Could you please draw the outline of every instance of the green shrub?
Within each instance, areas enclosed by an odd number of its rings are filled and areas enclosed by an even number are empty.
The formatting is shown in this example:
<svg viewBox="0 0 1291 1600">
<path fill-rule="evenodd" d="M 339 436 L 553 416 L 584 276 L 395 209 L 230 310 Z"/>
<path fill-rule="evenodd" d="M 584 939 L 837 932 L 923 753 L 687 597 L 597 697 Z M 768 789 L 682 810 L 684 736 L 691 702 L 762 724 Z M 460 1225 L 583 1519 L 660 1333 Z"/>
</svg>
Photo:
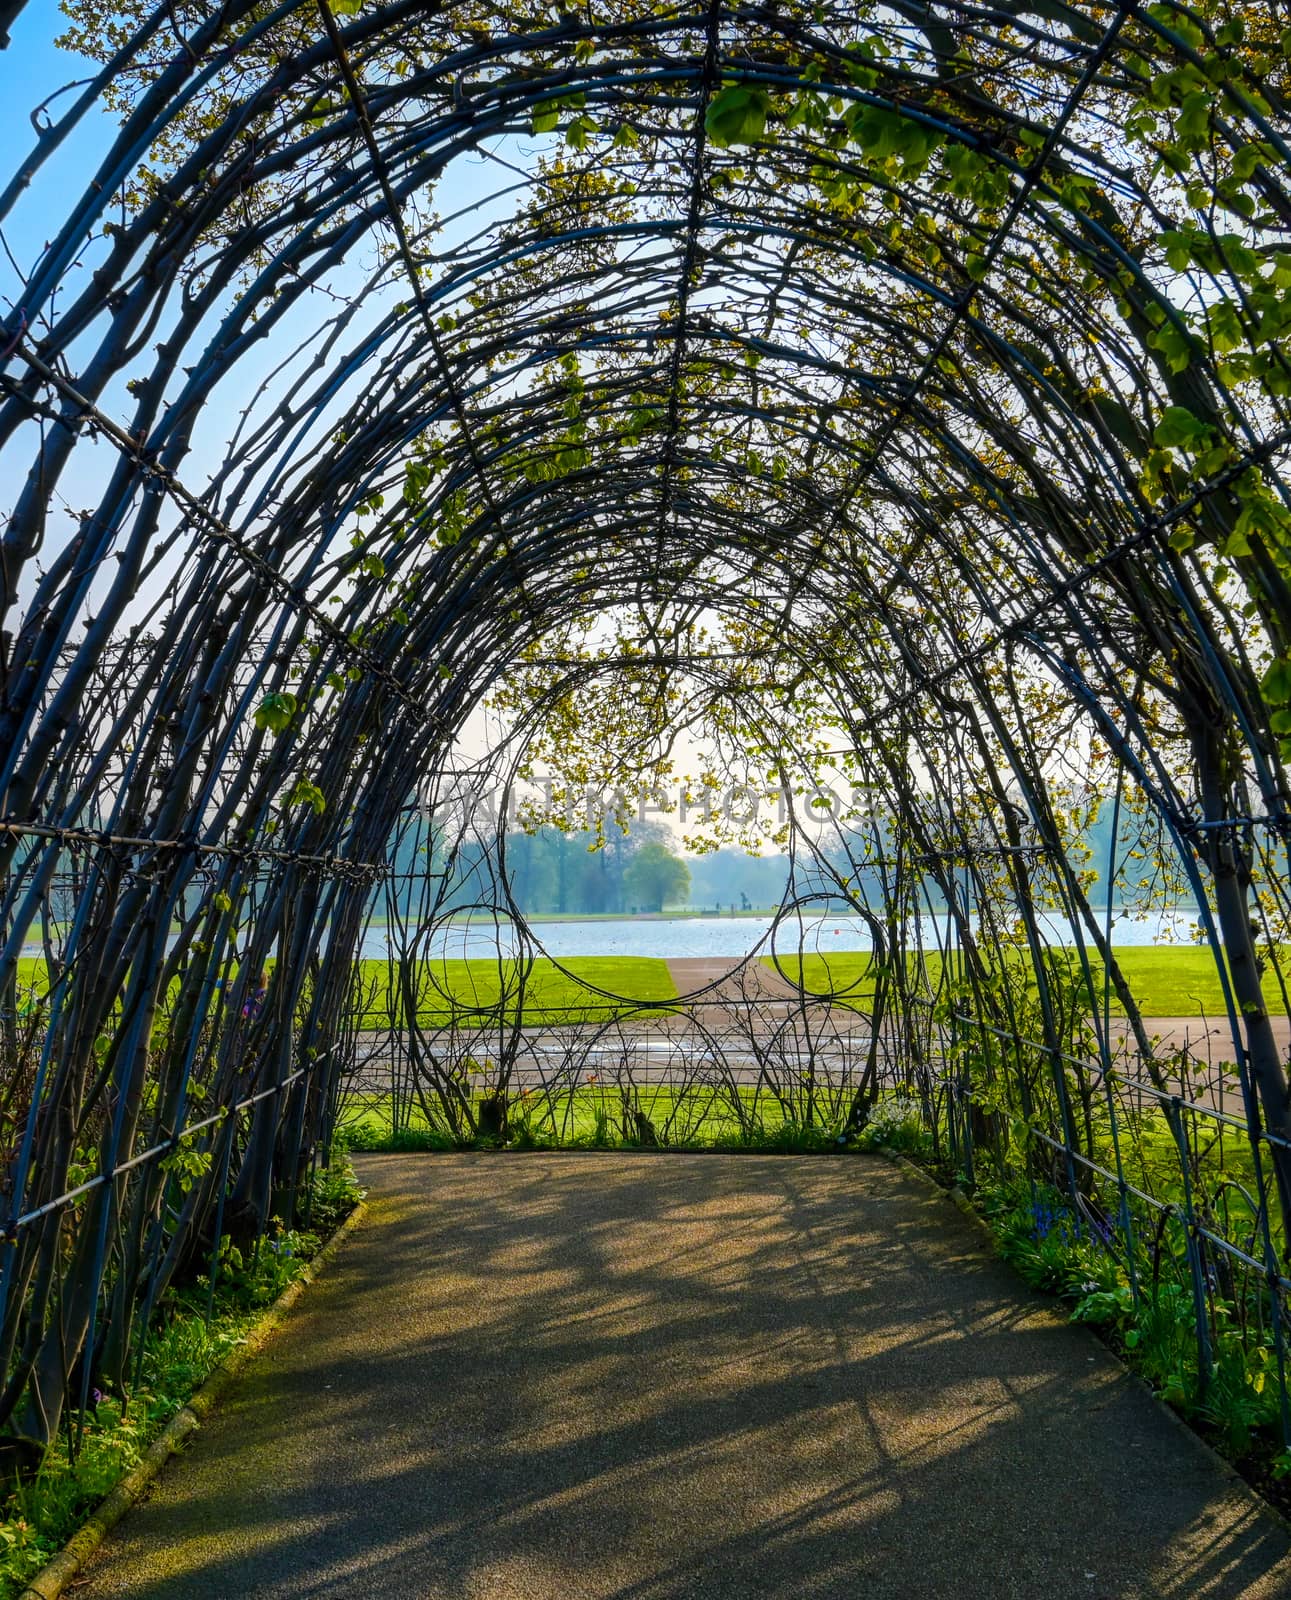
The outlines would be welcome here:
<svg viewBox="0 0 1291 1600">
<path fill-rule="evenodd" d="M 857 1136 L 858 1149 L 890 1149 L 907 1155 L 924 1156 L 930 1151 L 931 1143 L 919 1102 L 905 1095 L 893 1094 L 879 1098 Z"/>
<path fill-rule="evenodd" d="M 1229 1304 L 1210 1286 L 1206 1332 L 1209 1353 L 1203 1369 L 1188 1262 L 1181 1245 L 1173 1253 L 1165 1236 L 1156 1238 L 1152 1257 L 1136 1259 L 1137 1295 L 1131 1285 L 1123 1242 L 1108 1226 L 1077 1215 L 1060 1192 L 1050 1187 L 1001 1184 L 978 1195 L 1002 1255 L 1033 1286 L 1074 1300 L 1070 1319 L 1096 1327 L 1163 1399 L 1200 1427 L 1223 1452 L 1239 1462 L 1253 1454 L 1274 1455 L 1280 1427 L 1275 1351 L 1257 1313 L 1255 1289 L 1249 1306 Z"/>
<path fill-rule="evenodd" d="M 331 1233 L 350 1213 L 364 1196 L 346 1152 L 342 1150 L 336 1153 L 330 1166 L 319 1168 L 313 1176 L 305 1210 L 305 1216 L 312 1230 L 326 1235 Z"/>
</svg>

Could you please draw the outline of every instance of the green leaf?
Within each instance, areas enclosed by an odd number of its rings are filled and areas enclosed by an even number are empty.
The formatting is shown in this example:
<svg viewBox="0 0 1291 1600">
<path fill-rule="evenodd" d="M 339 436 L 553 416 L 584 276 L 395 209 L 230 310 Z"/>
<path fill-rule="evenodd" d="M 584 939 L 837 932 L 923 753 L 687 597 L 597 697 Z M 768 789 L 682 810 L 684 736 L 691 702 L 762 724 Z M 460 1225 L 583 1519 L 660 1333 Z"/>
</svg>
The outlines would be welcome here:
<svg viewBox="0 0 1291 1600">
<path fill-rule="evenodd" d="M 1248 534 L 1249 530 L 1242 526 L 1242 520 L 1239 516 L 1237 525 L 1225 538 L 1219 548 L 1220 555 L 1226 558 L 1239 558 L 1249 556 L 1251 552 Z"/>
<path fill-rule="evenodd" d="M 405 467 L 405 480 L 402 493 L 405 503 L 412 505 L 419 503 L 431 481 L 432 475 L 430 467 L 424 462 L 417 460 L 410 460 Z M 443 320 L 441 318 L 441 332 Z"/>
<path fill-rule="evenodd" d="M 1180 448 L 1188 450 L 1207 439 L 1211 432 L 1210 426 L 1199 419 L 1187 408 L 1180 406 L 1170 406 L 1165 409 L 1154 431 L 1153 437 L 1156 444 L 1163 448 Z"/>
<path fill-rule="evenodd" d="M 289 692 L 267 694 L 261 702 L 254 715 L 255 724 L 258 728 L 280 734 L 289 726 L 298 708 L 297 696 Z"/>
<path fill-rule="evenodd" d="M 596 131 L 597 125 L 594 119 L 586 115 L 579 115 L 572 119 L 566 128 L 565 141 L 568 146 L 580 152 L 587 148 L 592 133 Z"/>
<path fill-rule="evenodd" d="M 1291 702 L 1291 660 L 1280 658 L 1273 662 L 1267 670 L 1262 681 L 1262 687 L 1266 700 L 1272 705 L 1286 705 Z"/>
<path fill-rule="evenodd" d="M 925 166 L 932 153 L 942 144 L 944 136 L 941 131 L 897 111 L 868 104 L 861 104 L 854 108 L 846 118 L 853 141 L 879 162 L 894 156 L 899 157 L 906 168 L 917 172 Z"/>
<path fill-rule="evenodd" d="M 1211 91 L 1198 89 L 1186 96 L 1177 116 L 1176 127 L 1181 144 L 1200 146 L 1209 131 L 1214 96 Z"/>
<path fill-rule="evenodd" d="M 1150 4 L 1146 11 L 1149 16 L 1174 32 L 1195 49 L 1200 49 L 1205 44 L 1205 38 L 1201 31 L 1183 7 L 1172 2 Z"/>
<path fill-rule="evenodd" d="M 1169 372 L 1179 373 L 1187 369 L 1191 362 L 1195 347 L 1194 338 L 1188 330 L 1175 322 L 1168 320 L 1148 337 L 1148 345 L 1164 355 Z"/>
<path fill-rule="evenodd" d="M 326 810 L 326 799 L 320 788 L 308 779 L 298 778 L 287 798 L 288 806 L 308 805 L 318 816 Z"/>
<path fill-rule="evenodd" d="M 768 91 L 752 85 L 732 84 L 719 91 L 710 102 L 705 119 L 705 127 L 708 138 L 719 149 L 735 145 L 756 143 L 764 137 L 771 102 Z"/>
<path fill-rule="evenodd" d="M 1211 306 L 1208 313 L 1208 322 L 1211 338 L 1217 351 L 1224 355 L 1244 345 L 1244 331 L 1237 307 L 1228 301 L 1220 301 Z"/>
</svg>

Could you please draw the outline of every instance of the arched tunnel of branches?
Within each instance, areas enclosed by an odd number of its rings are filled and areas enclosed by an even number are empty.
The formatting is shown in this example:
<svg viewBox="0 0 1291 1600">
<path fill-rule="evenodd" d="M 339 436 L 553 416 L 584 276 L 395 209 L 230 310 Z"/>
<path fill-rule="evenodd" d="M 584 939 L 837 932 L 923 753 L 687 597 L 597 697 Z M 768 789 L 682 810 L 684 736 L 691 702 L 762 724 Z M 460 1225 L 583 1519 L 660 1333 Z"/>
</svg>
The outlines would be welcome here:
<svg viewBox="0 0 1291 1600">
<path fill-rule="evenodd" d="M 1290 17 L 1270 4 L 724 4 L 690 10 L 610 0 L 524 11 L 474 0 L 236 0 L 65 4 L 70 81 L 11 136 L 0 209 L 9 284 L 0 337 L 0 445 L 4 490 L 0 836 L 3 1228 L 0 1425 L 42 1442 L 83 1412 L 92 1384 L 127 1385 L 140 1330 L 171 1282 L 302 1209 L 380 1038 L 398 1041 L 397 1091 L 454 1137 L 499 1131 L 523 1094 L 557 1132 L 593 1061 L 609 1062 L 624 1131 L 681 1137 L 694 1095 L 723 1103 L 746 1133 L 764 1112 L 855 1132 L 894 1091 L 910 1098 L 945 1164 L 1057 1185 L 1143 1295 L 1172 1272 L 1193 1299 L 1203 1353 L 1237 1325 L 1283 1371 L 1291 1131 L 1285 1051 L 1291 659 L 1291 367 L 1282 335 L 1291 324 Z M 771 787 L 793 864 L 771 951 L 795 998 L 771 1014 L 751 984 L 678 1001 L 652 1022 L 607 990 L 536 1059 L 521 1002 L 542 945 L 508 885 L 504 826 L 460 888 L 470 809 L 442 802 L 518 788 L 541 767 L 558 775 L 535 814 L 614 786 L 628 811 L 663 785 Z M 1101 888 L 1157 874 L 1192 901 L 1225 993 L 1226 1065 L 1209 1074 L 1155 1038 L 1139 1015 L 1076 840 L 1084 794 L 1114 817 Z M 874 956 L 859 998 L 812 985 L 794 931 L 821 904 L 861 914 Z M 433 938 L 458 925 L 466 899 L 496 934 L 498 986 L 472 1004 L 434 990 Z M 390 956 L 377 993 L 359 953 L 371 918 L 388 915 Z M 814 814 L 825 773 L 869 803 Z M 1186 1205 L 1160 1198 L 1161 1162 L 1185 1176 Z M 701 816 L 696 837 L 748 841 L 737 825 Z M 659 1060 L 680 1077 L 661 1116 Z M 0 5 L 20 50 L 21 0 Z M 654 1073 L 633 1066 L 652 1028 Z"/>
</svg>

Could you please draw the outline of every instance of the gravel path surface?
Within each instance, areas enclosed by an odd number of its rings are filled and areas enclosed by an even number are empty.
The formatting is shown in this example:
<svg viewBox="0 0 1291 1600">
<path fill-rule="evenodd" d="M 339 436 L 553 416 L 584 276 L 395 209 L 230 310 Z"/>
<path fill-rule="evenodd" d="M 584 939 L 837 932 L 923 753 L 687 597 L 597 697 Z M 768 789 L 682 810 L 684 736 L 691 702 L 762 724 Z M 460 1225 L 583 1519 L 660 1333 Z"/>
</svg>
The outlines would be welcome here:
<svg viewBox="0 0 1291 1600">
<path fill-rule="evenodd" d="M 739 965 L 729 957 L 716 956 L 699 958 L 670 958 L 665 962 L 680 997 L 717 985 L 712 998 L 721 999 L 746 996 L 794 1002 L 800 999 L 800 990 L 758 958 Z"/>
<path fill-rule="evenodd" d="M 807 1600 L 1275 1597 L 1291 1595 L 1291 1538 L 1085 1331 L 1061 1324 L 996 1261 L 951 1203 L 880 1159 L 705 1156 L 469 1155 L 363 1158 L 371 1212 L 219 1412 L 102 1553 L 77 1600 L 359 1596 L 385 1600 L 670 1600 L 769 1596 Z"/>
</svg>

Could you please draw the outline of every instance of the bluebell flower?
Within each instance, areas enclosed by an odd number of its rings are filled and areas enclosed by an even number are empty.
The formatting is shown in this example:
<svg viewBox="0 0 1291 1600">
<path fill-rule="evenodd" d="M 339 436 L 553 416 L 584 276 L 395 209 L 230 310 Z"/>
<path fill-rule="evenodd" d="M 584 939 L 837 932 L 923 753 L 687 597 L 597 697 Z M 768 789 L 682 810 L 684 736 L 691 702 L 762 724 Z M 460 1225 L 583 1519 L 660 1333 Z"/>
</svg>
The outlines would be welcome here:
<svg viewBox="0 0 1291 1600">
<path fill-rule="evenodd" d="M 1038 1244 L 1055 1235 L 1062 1244 L 1070 1244 L 1072 1238 L 1068 1223 L 1067 1213 L 1060 1208 L 1043 1201 L 1036 1201 L 1031 1204 L 1032 1225 L 1029 1236 Z"/>
</svg>

